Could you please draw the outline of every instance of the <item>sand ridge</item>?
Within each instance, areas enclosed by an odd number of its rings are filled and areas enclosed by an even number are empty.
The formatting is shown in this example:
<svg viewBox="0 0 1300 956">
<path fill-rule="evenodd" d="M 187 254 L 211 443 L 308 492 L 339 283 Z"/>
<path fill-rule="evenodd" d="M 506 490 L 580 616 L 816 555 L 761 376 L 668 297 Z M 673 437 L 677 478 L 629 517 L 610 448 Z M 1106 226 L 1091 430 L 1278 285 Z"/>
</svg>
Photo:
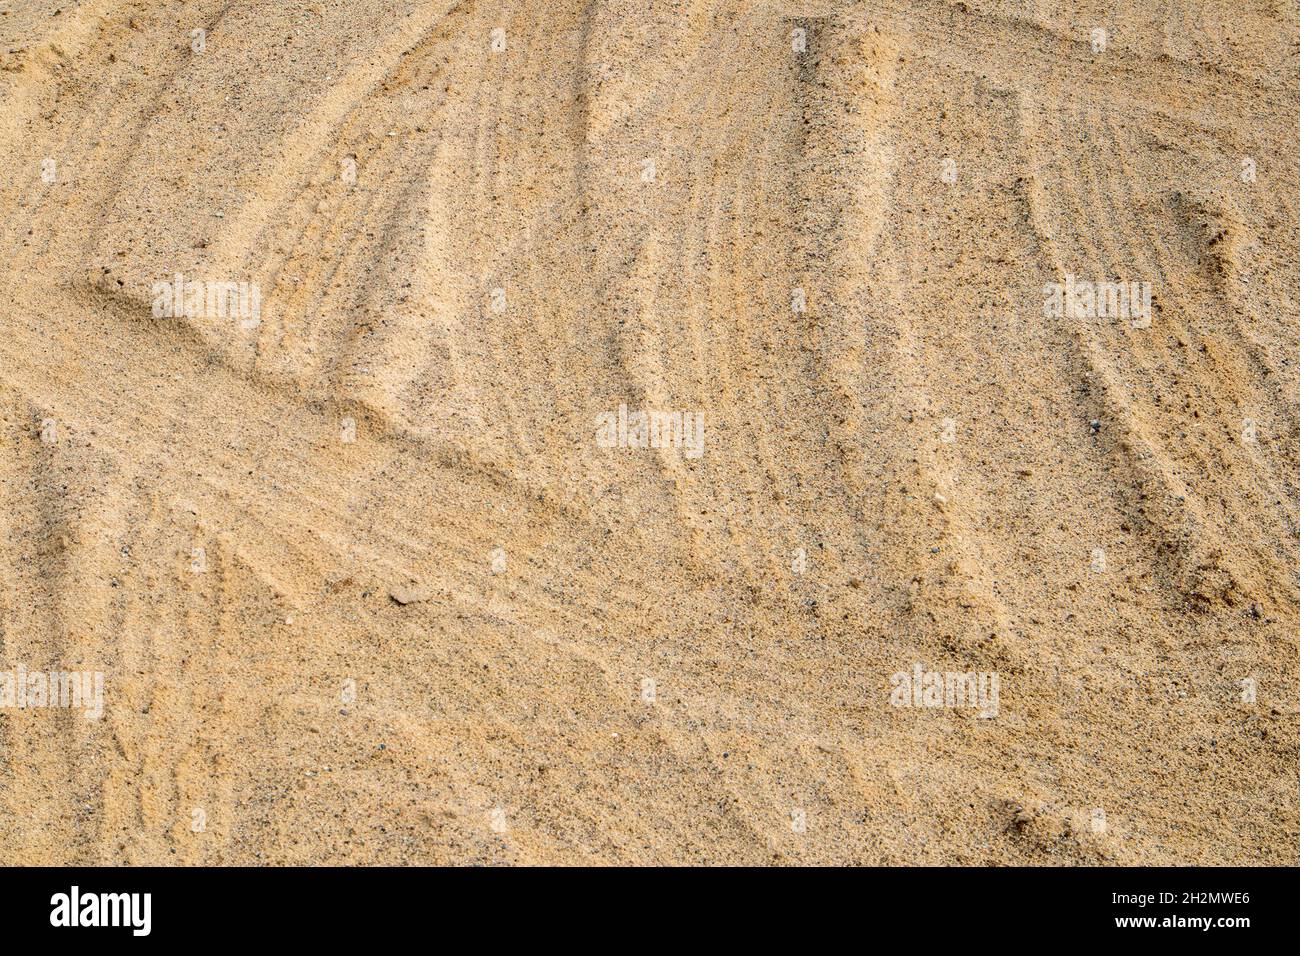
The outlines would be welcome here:
<svg viewBox="0 0 1300 956">
<path fill-rule="evenodd" d="M 0 846 L 15 863 L 1031 864 L 1294 863 L 1297 857 L 1297 278 L 1295 6 L 1283 0 L 1127 2 L 529 2 L 28 0 L 0 4 L 0 244 L 0 667 L 104 673 L 104 714 L 0 705 Z M 998 707 L 895 705 L 890 681 L 919 673 L 997 675 Z M 1147 283 L 1151 315 L 1049 314 L 1047 287 L 1065 283 Z M 674 441 L 600 440 L 601 421 L 622 409 L 703 416 L 702 454 Z M 163 304 L 158 284 L 256 284 L 256 311 L 207 298 Z"/>
</svg>

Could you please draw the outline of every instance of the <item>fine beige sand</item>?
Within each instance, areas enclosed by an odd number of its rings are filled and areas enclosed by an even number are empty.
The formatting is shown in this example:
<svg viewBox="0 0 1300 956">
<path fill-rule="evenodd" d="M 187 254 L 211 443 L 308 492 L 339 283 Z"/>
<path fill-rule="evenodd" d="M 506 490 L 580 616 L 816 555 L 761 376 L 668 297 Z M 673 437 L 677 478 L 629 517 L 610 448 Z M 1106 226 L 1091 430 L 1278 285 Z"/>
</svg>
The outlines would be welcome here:
<svg viewBox="0 0 1300 956">
<path fill-rule="evenodd" d="M 1299 860 L 1300 314 L 1300 13 L 1292 0 L 865 0 L 861 2 L 314 0 L 6 0 L 0 17 L 0 672 L 101 672 L 103 712 L 0 701 L 0 857 L 21 864 L 1294 864 Z M 1149 316 L 1044 307 L 1065 282 L 1147 284 Z M 895 690 L 916 669 L 997 679 L 996 712 L 912 693 Z M 176 278 L 245 284 L 244 312 L 167 306 Z M 637 448 L 636 411 L 688 412 L 684 434 Z"/>
</svg>

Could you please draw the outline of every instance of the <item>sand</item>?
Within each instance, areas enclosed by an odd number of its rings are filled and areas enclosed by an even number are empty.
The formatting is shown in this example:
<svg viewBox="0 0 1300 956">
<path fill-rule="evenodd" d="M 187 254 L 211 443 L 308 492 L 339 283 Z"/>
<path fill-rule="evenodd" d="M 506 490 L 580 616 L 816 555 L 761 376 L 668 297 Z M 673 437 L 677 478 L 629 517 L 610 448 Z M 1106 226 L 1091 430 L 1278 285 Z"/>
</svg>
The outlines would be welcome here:
<svg viewBox="0 0 1300 956">
<path fill-rule="evenodd" d="M 21 864 L 1296 864 L 1300 410 L 1297 8 L 1290 0 L 508 3 L 395 0 L 8 0 L 0 20 L 0 667 L 25 694 L 34 672 L 101 676 L 103 711 L 0 697 L 0 855 Z"/>
</svg>

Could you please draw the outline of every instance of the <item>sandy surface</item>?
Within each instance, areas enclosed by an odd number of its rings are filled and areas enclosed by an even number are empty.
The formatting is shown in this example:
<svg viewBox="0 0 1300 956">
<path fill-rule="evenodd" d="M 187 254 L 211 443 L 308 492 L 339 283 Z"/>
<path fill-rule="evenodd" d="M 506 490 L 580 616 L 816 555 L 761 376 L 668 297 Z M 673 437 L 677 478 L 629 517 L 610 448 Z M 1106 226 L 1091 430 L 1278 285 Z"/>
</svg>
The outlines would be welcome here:
<svg viewBox="0 0 1300 956">
<path fill-rule="evenodd" d="M 0 16 L 0 669 L 103 673 L 103 710 L 0 706 L 0 856 L 15 863 L 1297 863 L 1300 373 L 1297 203 L 1300 19 L 1291 0 L 906 0 L 848 3 L 430 2 L 426 0 L 7 0 Z M 1045 285 L 1071 281 L 1148 283 L 1150 320 L 1045 309 Z M 997 677 L 996 713 L 893 693 L 917 669 Z M 703 415 L 703 443 L 641 448 L 614 424 L 620 406 Z M 167 307 L 158 288 L 175 278 L 255 286 L 258 314 Z"/>
</svg>

